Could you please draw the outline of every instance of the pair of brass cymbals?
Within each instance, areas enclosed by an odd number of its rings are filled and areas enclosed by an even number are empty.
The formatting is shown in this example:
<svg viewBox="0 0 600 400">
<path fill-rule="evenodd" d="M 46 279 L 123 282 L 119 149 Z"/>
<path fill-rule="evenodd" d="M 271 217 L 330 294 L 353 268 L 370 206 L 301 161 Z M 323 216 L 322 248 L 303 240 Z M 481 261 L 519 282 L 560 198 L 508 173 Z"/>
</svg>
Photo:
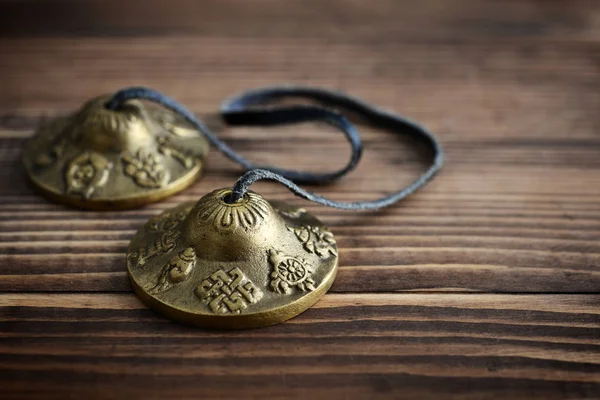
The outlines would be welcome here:
<svg viewBox="0 0 600 400">
<path fill-rule="evenodd" d="M 266 200 L 256 193 L 248 192 L 239 202 L 227 203 L 228 189 L 220 189 L 209 193 L 197 202 L 183 204 L 150 219 L 131 240 L 126 257 L 128 273 L 135 292 L 145 304 L 173 319 L 205 327 L 238 329 L 270 325 L 290 318 L 306 310 L 325 294 L 334 281 L 338 263 L 337 247 L 332 233 L 319 221 L 305 210 Z M 139 207 L 177 193 L 190 185 L 203 173 L 209 144 L 202 134 L 177 113 L 131 99 L 116 111 L 107 107 L 110 96 L 101 96 L 87 102 L 82 108 L 70 116 L 58 118 L 39 128 L 27 145 L 23 154 L 23 163 L 29 178 L 35 187 L 51 200 L 86 209 L 117 210 Z"/>
</svg>

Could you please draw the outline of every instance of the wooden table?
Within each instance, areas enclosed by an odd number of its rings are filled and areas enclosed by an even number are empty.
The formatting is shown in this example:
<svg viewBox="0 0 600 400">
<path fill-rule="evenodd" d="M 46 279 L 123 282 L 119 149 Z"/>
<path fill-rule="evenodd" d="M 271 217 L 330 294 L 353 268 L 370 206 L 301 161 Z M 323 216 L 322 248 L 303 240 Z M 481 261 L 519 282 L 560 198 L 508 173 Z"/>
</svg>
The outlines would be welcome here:
<svg viewBox="0 0 600 400">
<path fill-rule="evenodd" d="M 128 398 L 161 399 L 237 398 L 371 399 L 410 398 L 587 399 L 600 398 L 600 4 L 596 1 L 427 1 L 294 0 L 224 1 L 4 0 L 0 2 L 0 292 L 0 399 Z M 25 142 L 42 119 L 70 112 L 90 97 L 135 84 L 150 85 L 176 98 L 201 115 L 213 114 L 223 98 L 246 88 L 284 82 L 339 88 L 424 123 L 439 135 L 447 151 L 447 167 L 428 187 L 402 203 L 378 213 L 343 212 L 302 202 L 276 184 L 260 183 L 253 188 L 269 198 L 301 204 L 331 226 L 340 246 L 340 271 L 334 286 L 321 302 L 297 318 L 269 328 L 237 332 L 208 331 L 173 323 L 144 307 L 132 293 L 125 272 L 124 254 L 130 237 L 146 219 L 171 206 L 233 183 L 241 170 L 213 150 L 206 176 L 185 192 L 162 203 L 127 212 L 85 212 L 49 203 L 37 195 L 26 181 L 19 159 Z M 343 164 L 349 152 L 342 136 L 319 124 L 282 128 L 221 130 L 222 137 L 254 161 L 329 171 Z M 396 136 L 360 125 L 367 148 L 360 168 L 337 184 L 311 189 L 340 200 L 372 199 L 408 183 L 428 161 L 413 145 Z"/>
</svg>

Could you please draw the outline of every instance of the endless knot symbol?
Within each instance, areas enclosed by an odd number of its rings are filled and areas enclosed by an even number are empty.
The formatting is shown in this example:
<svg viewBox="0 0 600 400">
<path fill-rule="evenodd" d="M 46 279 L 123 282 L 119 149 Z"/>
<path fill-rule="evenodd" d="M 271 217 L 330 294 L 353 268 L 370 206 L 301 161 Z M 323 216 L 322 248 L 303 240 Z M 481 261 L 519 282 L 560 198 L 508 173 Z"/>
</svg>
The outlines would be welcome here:
<svg viewBox="0 0 600 400">
<path fill-rule="evenodd" d="M 240 269 L 236 267 L 227 272 L 220 270 L 214 273 L 208 278 L 202 281 L 196 290 L 196 294 L 202 301 L 207 302 L 210 309 L 215 313 L 239 313 L 249 305 L 257 302 L 262 298 L 263 294 L 243 273 Z"/>
</svg>

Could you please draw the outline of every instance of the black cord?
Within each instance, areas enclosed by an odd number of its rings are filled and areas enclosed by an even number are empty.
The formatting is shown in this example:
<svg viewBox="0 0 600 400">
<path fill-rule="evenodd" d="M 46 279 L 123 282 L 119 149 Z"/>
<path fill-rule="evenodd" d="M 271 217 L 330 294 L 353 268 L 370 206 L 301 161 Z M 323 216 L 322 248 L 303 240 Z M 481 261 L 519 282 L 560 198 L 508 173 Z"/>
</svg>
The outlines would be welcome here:
<svg viewBox="0 0 600 400">
<path fill-rule="evenodd" d="M 222 108 L 221 113 L 226 122 L 232 125 L 251 125 L 258 126 L 281 125 L 303 122 L 310 122 L 319 121 L 327 123 L 342 131 L 351 146 L 351 156 L 346 166 L 337 171 L 326 173 L 316 173 L 284 169 L 273 166 L 264 166 L 256 165 L 237 153 L 221 140 L 199 119 L 190 111 L 178 102 L 155 90 L 141 87 L 133 87 L 120 90 L 107 102 L 106 108 L 117 111 L 125 101 L 132 99 L 141 99 L 155 102 L 183 116 L 186 120 L 206 137 L 209 142 L 230 159 L 242 166 L 245 170 L 260 169 L 266 169 L 293 181 L 312 184 L 323 184 L 337 179 L 345 175 L 356 167 L 361 157 L 362 151 L 362 144 L 360 135 L 354 127 L 344 116 L 330 110 L 314 106 L 295 106 L 289 107 L 267 108 L 260 110 L 241 110 L 233 106 L 228 108 L 225 104 Z M 271 98 L 262 98 L 263 103 Z M 257 98 L 256 103 L 260 102 Z"/>
<path fill-rule="evenodd" d="M 341 170 L 331 173 L 320 174 L 282 169 L 275 167 L 258 168 L 223 143 L 200 121 L 193 114 L 180 104 L 156 91 L 144 88 L 131 88 L 118 91 L 107 104 L 107 108 L 116 110 L 128 99 L 143 99 L 156 102 L 182 115 L 188 122 L 205 135 L 210 142 L 231 159 L 249 170 L 237 180 L 228 199 L 229 203 L 239 201 L 254 182 L 264 179 L 280 182 L 298 196 L 317 203 L 336 208 L 351 210 L 373 210 L 391 205 L 410 195 L 430 181 L 442 167 L 444 158 L 442 147 L 436 137 L 425 128 L 395 113 L 378 108 L 359 99 L 342 93 L 323 89 L 292 86 L 276 86 L 247 91 L 225 101 L 221 108 L 222 115 L 228 123 L 238 125 L 274 125 L 317 120 L 327 122 L 343 131 L 352 147 L 352 154 L 349 163 Z M 433 151 L 433 161 L 429 168 L 407 187 L 377 200 L 362 202 L 340 202 L 331 200 L 303 189 L 291 181 L 310 183 L 324 183 L 341 177 L 354 168 L 360 159 L 362 148 L 360 136 L 349 121 L 341 115 L 320 107 L 300 106 L 276 108 L 252 109 L 247 108 L 285 97 L 304 97 L 359 114 L 372 124 L 380 128 L 397 131 L 426 141 Z"/>
</svg>

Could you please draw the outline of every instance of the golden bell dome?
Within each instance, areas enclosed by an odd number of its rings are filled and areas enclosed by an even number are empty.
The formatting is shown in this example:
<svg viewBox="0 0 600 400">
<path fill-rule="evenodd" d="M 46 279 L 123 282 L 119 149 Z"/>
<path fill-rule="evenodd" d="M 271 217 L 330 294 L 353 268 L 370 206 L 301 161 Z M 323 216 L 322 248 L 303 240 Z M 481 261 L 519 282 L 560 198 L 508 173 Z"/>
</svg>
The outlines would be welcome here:
<svg viewBox="0 0 600 400">
<path fill-rule="evenodd" d="M 143 302 L 169 317 L 185 322 L 206 327 L 235 329 L 266 326 L 286 320 L 304 311 L 321 298 L 333 283 L 337 270 L 338 257 L 336 243 L 332 234 L 322 223 L 302 209 L 275 202 L 269 202 L 257 193 L 247 192 L 240 201 L 232 204 L 227 202 L 230 189 L 219 189 L 207 194 L 197 202 L 183 204 L 149 220 L 136 234 L 129 245 L 127 259 L 128 272 L 134 289 Z"/>
<path fill-rule="evenodd" d="M 120 209 L 137 207 L 169 196 L 192 184 L 203 171 L 204 161 L 209 145 L 200 132 L 196 131 L 181 117 L 165 109 L 147 106 L 142 102 L 134 100 L 126 102 L 119 110 L 109 110 L 104 106 L 111 96 L 101 96 L 87 102 L 82 108 L 70 116 L 57 118 L 39 128 L 28 144 L 23 154 L 23 162 L 28 175 L 35 187 L 52 200 L 84 208 L 97 209 Z"/>
</svg>

